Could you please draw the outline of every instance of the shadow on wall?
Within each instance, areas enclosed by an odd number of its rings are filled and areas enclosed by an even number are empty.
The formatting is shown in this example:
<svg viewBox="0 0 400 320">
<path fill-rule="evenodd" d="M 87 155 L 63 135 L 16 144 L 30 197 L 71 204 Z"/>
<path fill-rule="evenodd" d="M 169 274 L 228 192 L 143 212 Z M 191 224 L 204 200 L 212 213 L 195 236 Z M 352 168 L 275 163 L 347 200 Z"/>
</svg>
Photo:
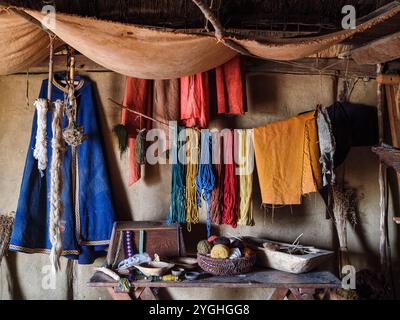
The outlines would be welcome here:
<svg viewBox="0 0 400 320">
<path fill-rule="evenodd" d="M 8 285 L 11 300 L 24 300 L 25 298 L 19 282 L 20 277 L 18 276 L 17 265 L 17 253 L 13 252 L 8 252 L 7 256 L 4 257 L 3 262 L 4 263 L 5 263 L 8 270 L 6 277 L 7 287 Z"/>
<path fill-rule="evenodd" d="M 107 115 L 105 110 L 106 106 L 102 102 L 99 95 L 98 85 L 96 81 L 92 81 L 93 87 L 93 92 L 97 107 L 98 117 L 100 124 L 103 146 L 105 153 L 106 161 L 108 169 L 112 195 L 114 200 L 114 206 L 117 217 L 117 220 L 131 220 L 131 214 L 130 216 L 131 209 L 125 184 L 122 176 L 123 173 L 118 166 L 120 159 L 120 155 L 116 153 L 113 147 L 114 143 L 113 141 L 114 137 L 112 132 L 112 128 L 108 127 L 106 120 L 108 115 Z M 119 81 L 110 81 L 114 87 L 110 92 L 117 93 L 119 92 Z M 112 96 L 111 98 L 118 100 L 120 96 Z M 119 110 L 116 111 L 120 114 Z"/>
</svg>

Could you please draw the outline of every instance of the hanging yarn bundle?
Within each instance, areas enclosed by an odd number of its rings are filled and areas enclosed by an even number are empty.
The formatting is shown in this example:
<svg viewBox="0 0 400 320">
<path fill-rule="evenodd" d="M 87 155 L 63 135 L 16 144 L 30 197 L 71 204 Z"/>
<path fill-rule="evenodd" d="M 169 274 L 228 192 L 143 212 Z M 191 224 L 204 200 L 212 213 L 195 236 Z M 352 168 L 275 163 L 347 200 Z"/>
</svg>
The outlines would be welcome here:
<svg viewBox="0 0 400 320">
<path fill-rule="evenodd" d="M 238 170 L 239 176 L 239 194 L 240 198 L 238 214 L 238 225 L 253 226 L 254 224 L 253 215 L 252 196 L 252 192 L 254 161 L 254 155 L 252 139 L 252 130 L 248 130 L 237 130 L 238 144 L 238 158 L 239 166 Z"/>
<path fill-rule="evenodd" d="M 207 237 L 210 237 L 211 233 L 211 220 L 210 215 L 211 193 L 215 185 L 215 176 L 213 171 L 212 160 L 212 136 L 209 130 L 201 130 L 201 143 L 200 162 L 198 172 L 196 179 L 196 185 L 198 193 L 198 205 L 201 211 L 207 213 Z"/>
<path fill-rule="evenodd" d="M 222 221 L 223 203 L 223 185 L 224 181 L 223 178 L 222 153 L 222 147 L 220 134 L 217 130 L 216 132 L 212 132 L 213 142 L 213 159 L 216 183 L 215 181 L 215 187 L 211 193 L 211 205 L 210 210 L 211 222 L 220 225 Z"/>
<path fill-rule="evenodd" d="M 144 128 L 140 130 L 139 129 L 137 135 L 135 144 L 136 158 L 136 163 L 139 164 L 145 164 L 146 150 L 146 129 Z"/>
<path fill-rule="evenodd" d="M 179 139 L 180 133 L 185 128 L 181 127 L 177 128 L 176 127 L 171 131 L 173 131 L 172 166 L 171 192 L 170 197 L 170 205 L 167 222 L 170 224 L 178 222 L 179 223 L 183 223 L 186 221 L 185 208 L 185 171 L 184 164 L 179 160 L 178 155 L 178 150 L 182 149 L 185 141 L 180 141 L 183 139 Z"/>
<path fill-rule="evenodd" d="M 231 130 L 223 130 L 224 150 L 224 203 L 222 219 L 223 224 L 231 225 L 232 227 L 236 228 L 237 224 L 236 207 L 236 183 L 235 166 L 233 154 L 234 146 L 233 142 L 234 138 L 233 131 Z"/>
<path fill-rule="evenodd" d="M 9 242 L 10 240 L 13 227 L 15 215 L 15 212 L 12 212 L 8 214 L 0 214 L 0 264 L 1 266 L 2 259 L 3 257 L 6 253 L 9 247 Z"/>
<path fill-rule="evenodd" d="M 120 152 L 120 156 L 122 159 L 122 156 L 126 151 L 128 147 L 128 133 L 126 127 L 122 124 L 117 124 L 119 125 L 115 125 L 112 130 L 116 137 L 118 141 L 118 144 Z"/>
<path fill-rule="evenodd" d="M 50 260 L 54 271 L 58 271 L 60 267 L 59 262 L 63 249 L 63 242 L 61 230 L 61 221 L 63 213 L 63 205 L 61 197 L 62 195 L 62 161 L 65 148 L 62 133 L 63 104 L 60 100 L 56 100 L 53 115 L 52 128 L 53 136 L 51 144 L 52 148 L 52 154 L 50 174 L 51 175 L 50 198 L 50 220 L 49 227 L 50 241 L 52 245 L 50 256 Z"/>
<path fill-rule="evenodd" d="M 38 168 L 42 177 L 44 176 L 44 171 L 46 170 L 48 161 L 47 150 L 47 121 L 48 101 L 42 97 L 41 99 L 37 99 L 34 103 L 37 113 L 37 127 L 35 147 L 33 153 L 34 158 L 38 160 Z"/>
<path fill-rule="evenodd" d="M 197 203 L 197 199 L 196 178 L 198 172 L 199 160 L 199 156 L 200 132 L 196 129 L 186 128 L 186 155 L 187 159 L 186 174 L 185 203 L 186 205 L 186 219 L 188 231 L 191 231 L 191 224 L 194 223 L 195 224 L 199 222 L 199 215 Z"/>
</svg>

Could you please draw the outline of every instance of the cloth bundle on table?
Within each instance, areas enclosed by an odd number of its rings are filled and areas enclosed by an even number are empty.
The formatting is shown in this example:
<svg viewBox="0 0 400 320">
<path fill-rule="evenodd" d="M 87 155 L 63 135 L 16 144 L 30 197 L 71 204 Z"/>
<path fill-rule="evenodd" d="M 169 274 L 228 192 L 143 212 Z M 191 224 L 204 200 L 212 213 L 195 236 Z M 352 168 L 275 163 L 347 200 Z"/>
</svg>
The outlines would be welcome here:
<svg viewBox="0 0 400 320">
<path fill-rule="evenodd" d="M 209 109 L 209 91 L 208 72 L 200 73 L 190 76 L 182 77 L 180 80 L 181 89 L 180 102 L 180 118 L 186 127 L 208 128 L 210 110 Z"/>
<path fill-rule="evenodd" d="M 265 126 L 254 129 L 254 144 L 256 163 L 263 204 L 284 205 L 301 204 L 301 196 L 309 193 L 318 191 L 322 185 L 321 169 L 319 163 L 319 156 L 317 128 L 314 111 L 284 120 L 269 124 Z"/>
<path fill-rule="evenodd" d="M 97 256 L 104 255 L 109 242 L 115 217 L 105 159 L 102 146 L 101 135 L 96 113 L 92 91 L 92 86 L 89 80 L 83 80 L 78 77 L 79 83 L 75 90 L 78 104 L 76 121 L 78 126 L 83 128 L 89 138 L 77 147 L 77 165 L 73 167 L 71 147 L 67 147 L 62 164 L 62 179 L 63 183 L 62 196 L 63 207 L 62 226 L 63 248 L 62 255 L 72 259 L 77 259 L 80 264 L 91 264 Z M 30 142 L 27 154 L 18 203 L 14 227 L 10 243 L 10 250 L 28 253 L 50 253 L 51 244 L 49 236 L 50 204 L 48 197 L 50 193 L 50 170 L 49 165 L 43 172 L 43 178 L 39 170 L 37 161 L 34 157 L 33 152 L 37 127 L 37 113 L 35 111 Z M 66 93 L 64 88 L 58 85 L 53 85 L 52 101 L 63 100 Z M 51 141 L 52 137 L 51 126 L 47 126 L 47 152 L 49 161 L 52 157 Z M 43 80 L 39 98 L 45 98 L 47 94 L 47 80 Z M 74 194 L 72 183 L 76 171 L 76 194 Z M 52 112 L 47 112 L 47 123 L 51 123 Z M 63 116 L 63 128 L 67 126 L 67 117 Z"/>
<path fill-rule="evenodd" d="M 240 54 L 229 61 L 215 69 L 216 75 L 217 102 L 219 114 L 226 114 L 237 115 L 244 114 L 247 108 L 246 107 L 245 87 L 244 78 L 242 67 L 242 60 Z"/>
</svg>

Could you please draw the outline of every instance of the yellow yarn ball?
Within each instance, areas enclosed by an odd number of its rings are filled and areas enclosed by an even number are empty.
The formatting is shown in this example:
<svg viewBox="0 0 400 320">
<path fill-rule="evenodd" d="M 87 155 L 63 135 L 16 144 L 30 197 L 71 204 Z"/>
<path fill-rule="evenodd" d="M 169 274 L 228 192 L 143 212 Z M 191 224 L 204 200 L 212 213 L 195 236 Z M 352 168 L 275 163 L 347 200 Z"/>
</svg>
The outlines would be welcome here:
<svg viewBox="0 0 400 320">
<path fill-rule="evenodd" d="M 229 254 L 230 250 L 227 246 L 220 244 L 218 244 L 214 246 L 211 251 L 211 256 L 212 258 L 216 258 L 225 259 L 229 257 Z"/>
</svg>

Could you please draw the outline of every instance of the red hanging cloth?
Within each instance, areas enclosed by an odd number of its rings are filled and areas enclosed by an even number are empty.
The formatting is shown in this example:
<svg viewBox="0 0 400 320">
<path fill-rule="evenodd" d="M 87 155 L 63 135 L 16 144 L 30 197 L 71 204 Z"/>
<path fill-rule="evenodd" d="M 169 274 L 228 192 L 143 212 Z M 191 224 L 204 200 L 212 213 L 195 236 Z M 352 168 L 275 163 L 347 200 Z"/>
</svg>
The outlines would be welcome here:
<svg viewBox="0 0 400 320">
<path fill-rule="evenodd" d="M 152 108 L 152 80 L 148 80 L 135 78 L 127 77 L 126 82 L 125 93 L 123 105 L 128 107 L 130 109 L 148 116 L 151 116 Z M 138 130 L 142 128 L 151 129 L 151 124 L 150 120 L 146 119 L 124 109 L 122 112 L 122 118 L 121 123 L 126 127 L 128 134 L 129 160 L 129 187 L 141 178 L 141 166 L 136 161 L 136 152 L 135 147 Z"/>
<path fill-rule="evenodd" d="M 216 68 L 216 78 L 217 96 L 218 114 L 242 114 L 246 111 L 244 90 L 245 90 L 242 73 L 242 65 L 241 56 L 238 55 L 226 63 Z"/>
<path fill-rule="evenodd" d="M 181 120 L 186 127 L 208 128 L 209 119 L 209 93 L 208 72 L 200 73 L 195 75 L 183 77 L 180 79 L 181 87 L 181 99 L 180 103 L 181 109 Z"/>
<path fill-rule="evenodd" d="M 237 183 L 236 178 L 234 156 L 234 134 L 233 130 L 223 130 L 224 156 L 224 185 L 223 196 L 224 202 L 223 206 L 222 223 L 230 225 L 235 229 L 237 225 L 236 202 Z"/>
</svg>

